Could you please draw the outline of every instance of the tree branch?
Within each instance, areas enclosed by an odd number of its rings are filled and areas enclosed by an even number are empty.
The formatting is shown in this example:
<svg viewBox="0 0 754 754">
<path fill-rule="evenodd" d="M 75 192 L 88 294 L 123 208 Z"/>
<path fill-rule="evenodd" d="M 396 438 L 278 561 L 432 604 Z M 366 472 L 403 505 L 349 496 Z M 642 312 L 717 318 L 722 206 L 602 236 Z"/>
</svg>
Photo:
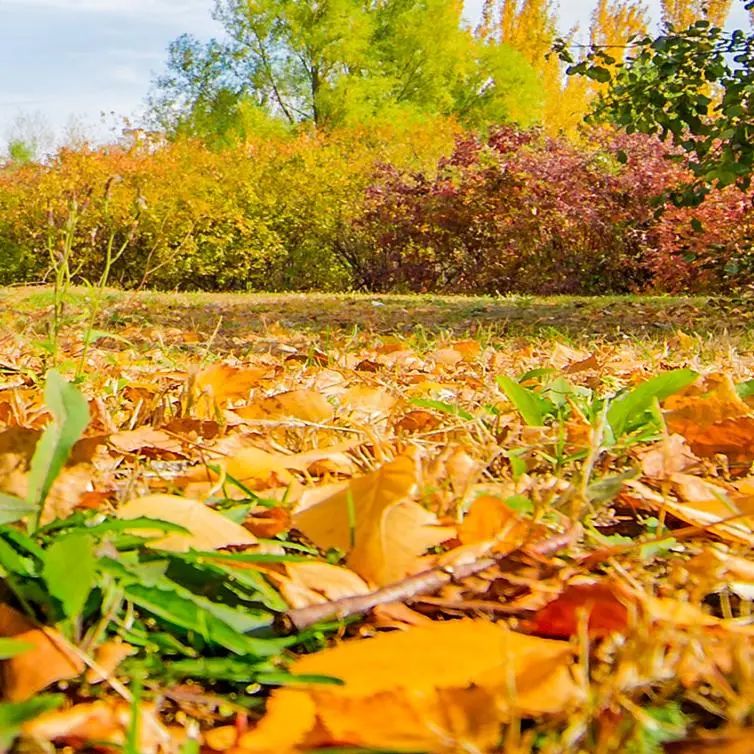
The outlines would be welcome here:
<svg viewBox="0 0 754 754">
<path fill-rule="evenodd" d="M 292 610 L 285 614 L 284 621 L 294 629 L 300 631 L 320 622 L 331 620 L 341 620 L 367 612 L 380 605 L 409 601 L 418 596 L 430 594 L 455 581 L 459 581 L 479 573 L 497 564 L 498 560 L 494 557 L 484 556 L 472 562 L 460 564 L 456 566 L 437 566 L 368 594 L 354 596 Z M 542 541 L 523 548 L 522 552 L 539 558 L 551 555 L 573 543 L 579 535 L 581 528 L 577 523 L 564 532 Z M 512 553 L 505 553 L 504 558 Z"/>
</svg>

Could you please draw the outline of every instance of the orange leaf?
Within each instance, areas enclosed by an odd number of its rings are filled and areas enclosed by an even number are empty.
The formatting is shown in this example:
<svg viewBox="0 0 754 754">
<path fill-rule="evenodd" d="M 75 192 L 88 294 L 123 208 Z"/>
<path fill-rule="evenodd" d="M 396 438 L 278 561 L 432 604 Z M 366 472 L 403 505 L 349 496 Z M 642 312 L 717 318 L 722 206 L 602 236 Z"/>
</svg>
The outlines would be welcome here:
<svg viewBox="0 0 754 754">
<path fill-rule="evenodd" d="M 754 749 L 754 730 L 753 728 L 722 733 L 712 734 L 704 738 L 675 742 L 666 745 L 665 750 L 668 754 L 750 754 Z"/>
<path fill-rule="evenodd" d="M 665 418 L 669 430 L 684 436 L 695 454 L 704 457 L 711 457 L 717 454 L 725 454 L 732 460 L 747 462 L 754 460 L 754 416 L 749 406 L 739 397 L 729 376 L 710 376 L 706 381 L 707 392 L 700 394 L 693 392 L 699 389 L 694 387 L 679 395 L 670 397 L 665 403 Z"/>
<path fill-rule="evenodd" d="M 463 545 L 480 543 L 488 541 L 497 541 L 497 548 L 514 549 L 522 544 L 529 530 L 529 526 L 523 521 L 500 499 L 486 495 L 478 498 L 473 502 L 459 529 L 458 536 Z"/>
<path fill-rule="evenodd" d="M 345 745 L 440 752 L 492 751 L 498 743 L 500 725 L 513 716 L 534 716 L 561 712 L 583 697 L 571 674 L 575 662 L 569 644 L 510 632 L 504 625 L 478 620 L 463 620 L 409 628 L 403 632 L 381 634 L 374 639 L 351 641 L 295 661 L 293 673 L 325 675 L 342 679 L 344 686 L 312 686 L 299 690 L 286 689 L 273 692 L 268 712 L 256 729 L 240 737 L 239 752 L 268 752 L 301 746 Z M 305 730 L 299 723 L 302 710 L 309 725 Z"/>
<path fill-rule="evenodd" d="M 10 701 L 22 701 L 30 698 L 53 683 L 78 677 L 84 670 L 84 662 L 68 646 L 62 636 L 52 628 L 38 629 L 24 616 L 6 605 L 0 604 L 0 637 L 13 638 L 32 645 L 33 648 L 3 662 L 1 671 L 3 696 Z"/>
</svg>

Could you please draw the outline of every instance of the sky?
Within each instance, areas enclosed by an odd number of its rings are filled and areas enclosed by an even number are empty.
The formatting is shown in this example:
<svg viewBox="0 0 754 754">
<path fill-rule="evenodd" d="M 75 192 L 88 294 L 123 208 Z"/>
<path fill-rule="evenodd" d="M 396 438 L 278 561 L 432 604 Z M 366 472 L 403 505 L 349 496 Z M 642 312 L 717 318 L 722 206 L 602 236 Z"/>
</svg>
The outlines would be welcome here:
<svg viewBox="0 0 754 754">
<path fill-rule="evenodd" d="M 152 80 L 162 69 L 169 42 L 186 31 L 204 39 L 220 32 L 211 18 L 212 0 L 0 0 L 0 149 L 20 128 L 38 132 L 44 141 L 65 138 L 66 131 L 102 139 L 109 129 L 119 132 L 122 117 L 138 118 Z M 578 24 L 585 29 L 595 0 L 560 0 L 561 25 L 564 30 Z M 742 0 L 735 0 L 731 25 L 743 26 L 748 22 Z M 467 17 L 477 16 L 482 0 L 467 0 Z M 658 17 L 659 0 L 647 0 L 653 14 Z"/>
</svg>

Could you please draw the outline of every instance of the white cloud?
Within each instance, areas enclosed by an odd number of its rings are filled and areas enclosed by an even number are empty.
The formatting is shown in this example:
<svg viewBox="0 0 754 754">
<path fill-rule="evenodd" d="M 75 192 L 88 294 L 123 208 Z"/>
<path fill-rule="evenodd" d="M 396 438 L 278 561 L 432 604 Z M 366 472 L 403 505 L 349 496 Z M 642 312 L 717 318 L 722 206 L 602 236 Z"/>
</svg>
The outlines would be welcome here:
<svg viewBox="0 0 754 754">
<path fill-rule="evenodd" d="M 0 8 L 22 7 L 26 10 L 33 8 L 80 13 L 90 13 L 129 16 L 137 16 L 143 18 L 180 19 L 184 21 L 188 18 L 193 22 L 201 20 L 210 20 L 211 0 L 0 0 Z"/>
<path fill-rule="evenodd" d="M 144 86 L 144 72 L 139 70 L 132 66 L 126 65 L 115 65 L 109 71 L 109 78 L 114 82 L 119 84 Z"/>
</svg>

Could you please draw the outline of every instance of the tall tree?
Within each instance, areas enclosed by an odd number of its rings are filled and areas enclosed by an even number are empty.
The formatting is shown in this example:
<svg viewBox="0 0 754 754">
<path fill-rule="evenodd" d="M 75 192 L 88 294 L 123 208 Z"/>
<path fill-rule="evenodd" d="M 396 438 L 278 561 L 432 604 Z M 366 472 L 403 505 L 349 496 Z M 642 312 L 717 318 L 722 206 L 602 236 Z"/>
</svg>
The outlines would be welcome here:
<svg viewBox="0 0 754 754">
<path fill-rule="evenodd" d="M 657 135 L 674 143 L 678 159 L 682 154 L 696 179 L 671 197 L 679 204 L 699 204 L 713 187 L 722 188 L 734 185 L 748 191 L 754 181 L 754 34 L 741 30 L 727 31 L 718 25 L 693 23 L 684 28 L 664 30 L 656 39 L 648 37 L 638 40 L 623 64 L 616 67 L 604 48 L 594 47 L 577 61 L 565 41 L 559 40 L 556 47 L 562 60 L 570 65 L 566 72 L 608 85 L 597 100 L 591 119 L 606 120 L 630 133 L 640 132 Z M 754 10 L 754 0 L 744 0 L 746 10 Z"/>
<path fill-rule="evenodd" d="M 732 0 L 662 0 L 661 4 L 664 23 L 676 29 L 683 29 L 688 27 L 698 20 L 708 20 L 712 25 L 721 27 L 725 24 L 731 8 Z"/>
<path fill-rule="evenodd" d="M 538 69 L 542 69 L 557 33 L 558 16 L 553 0 L 503 0 L 500 4 L 500 37 L 503 42 L 509 44 L 520 52 Z M 486 5 L 492 4 L 495 0 L 486 0 Z"/>
<path fill-rule="evenodd" d="M 648 11 L 644 3 L 637 0 L 598 0 L 597 5 L 592 14 L 592 21 L 590 31 L 590 45 L 610 48 L 610 55 L 618 61 L 622 61 L 625 56 L 627 44 L 631 38 L 641 35 L 646 35 L 649 27 Z"/>
<path fill-rule="evenodd" d="M 227 41 L 202 44 L 187 35 L 178 39 L 171 47 L 167 73 L 157 80 L 152 110 L 162 121 L 203 126 L 206 120 L 232 123 L 238 119 L 241 104 L 293 124 L 306 121 L 325 128 L 402 111 L 453 115 L 470 124 L 511 119 L 532 122 L 541 110 L 541 88 L 534 70 L 522 55 L 497 40 L 478 38 L 462 24 L 462 0 L 383 0 L 377 3 L 360 0 L 215 0 L 214 16 L 225 29 Z"/>
</svg>

